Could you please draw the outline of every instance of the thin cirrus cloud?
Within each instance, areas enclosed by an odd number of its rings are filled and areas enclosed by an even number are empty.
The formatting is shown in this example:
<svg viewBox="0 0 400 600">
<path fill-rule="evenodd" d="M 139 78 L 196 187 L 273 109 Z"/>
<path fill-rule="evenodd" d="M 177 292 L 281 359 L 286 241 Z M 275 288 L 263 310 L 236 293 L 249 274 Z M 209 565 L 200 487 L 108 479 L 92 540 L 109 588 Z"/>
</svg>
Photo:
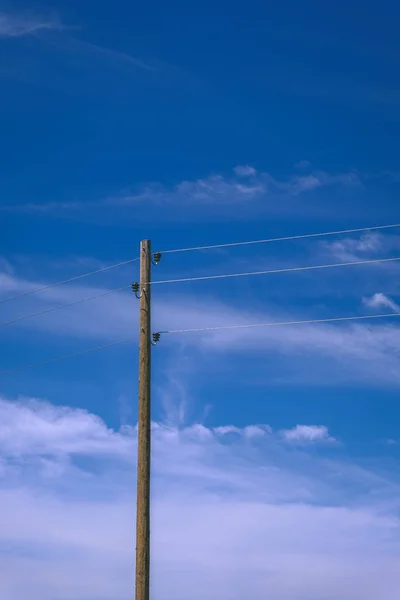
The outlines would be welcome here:
<svg viewBox="0 0 400 600">
<path fill-rule="evenodd" d="M 44 30 L 61 30 L 65 28 L 56 14 L 47 15 L 47 16 L 24 13 L 12 13 L 0 12 L 0 37 L 11 38 L 21 37 L 34 34 Z"/>
<path fill-rule="evenodd" d="M 247 165 L 237 165 L 234 169 L 234 171 L 238 176 L 243 177 L 251 176 L 255 176 L 257 171 L 254 167 Z"/>
<path fill-rule="evenodd" d="M 399 247 L 399 240 L 398 236 L 392 235 L 385 235 L 375 232 L 369 232 L 362 234 L 359 238 L 347 237 L 333 241 L 321 242 L 320 247 L 322 252 L 327 254 L 338 260 L 346 262 L 361 260 L 371 257 L 375 258 L 377 254 Z"/>
<path fill-rule="evenodd" d="M 400 306 L 392 299 L 386 295 L 382 293 L 374 293 L 371 297 L 367 297 L 363 298 L 363 302 L 367 307 L 376 309 L 385 308 L 389 309 L 395 312 L 400 312 Z"/>
<path fill-rule="evenodd" d="M 358 237 L 345 237 L 332 241 L 322 241 L 319 245 L 319 251 L 322 256 L 326 255 L 340 261 L 354 261 L 372 258 L 384 258 L 394 252 L 397 256 L 400 250 L 400 237 L 394 227 L 391 233 L 387 233 L 383 234 L 375 231 L 367 232 Z M 388 264 L 386 268 L 392 268 Z"/>
<path fill-rule="evenodd" d="M 395 600 L 400 582 L 398 563 L 400 556 L 398 505 L 398 484 L 395 473 L 382 479 L 377 472 L 335 456 L 335 445 L 326 448 L 330 456 L 309 454 L 306 445 L 292 453 L 278 436 L 265 429 L 263 435 L 246 435 L 244 427 L 218 433 L 198 424 L 179 429 L 153 423 L 152 590 L 156 600 L 199 600 L 216 595 L 222 600 L 242 600 L 245 594 L 256 600 L 264 600 L 266 588 L 276 600 L 323 598 L 334 600 L 345 597 L 349 588 L 365 600 Z M 0 398 L 0 448 L 2 485 L 0 491 L 0 544 L 6 551 L 0 566 L 2 598 L 52 600 L 67 591 L 69 600 L 129 598 L 132 592 L 134 553 L 134 495 L 136 444 L 136 427 L 126 426 L 119 431 L 108 428 L 99 417 L 85 411 L 28 398 L 10 399 Z"/>
<path fill-rule="evenodd" d="M 256 355 L 258 360 L 265 355 L 267 361 L 274 357 L 274 378 L 286 369 L 286 379 L 306 383 L 317 381 L 324 384 L 335 382 L 351 381 L 367 385 L 400 386 L 400 356 L 398 351 L 399 329 L 396 323 L 389 321 L 334 324 L 306 324 L 287 326 L 250 328 L 169 335 L 162 335 L 162 344 L 167 344 L 171 352 L 177 351 L 182 343 L 189 349 L 203 348 L 217 360 L 227 354 L 233 357 Z M 86 340 L 85 346 L 90 347 L 127 338 L 126 331 L 135 332 L 137 325 L 137 313 L 132 308 L 132 293 L 127 290 L 20 322 L 17 329 L 35 331 L 55 339 L 65 335 L 70 339 Z M 278 307 L 270 303 L 262 310 L 245 313 L 242 308 L 205 295 L 201 298 L 190 293 L 179 293 L 154 300 L 154 330 L 160 331 L 189 328 L 239 325 L 307 319 L 311 315 L 301 313 L 294 307 L 284 314 Z M 50 289 L 30 297 L 29 309 L 15 314 L 13 305 L 9 306 L 10 313 L 4 313 L 4 320 L 29 312 L 39 312 L 48 308 L 106 292 L 108 288 L 95 288 L 81 285 Z M 31 289 L 38 285 L 22 281 L 9 275 L 2 275 L 9 291 Z M 310 357 L 314 366 L 310 370 Z M 10 368 L 16 365 L 5 365 Z"/>
<path fill-rule="evenodd" d="M 52 51 L 57 53 L 61 56 L 67 57 L 68 64 L 73 66 L 77 62 L 82 67 L 87 60 L 101 59 L 104 67 L 115 68 L 120 65 L 126 64 L 148 71 L 157 71 L 156 67 L 145 62 L 125 52 L 118 51 L 111 48 L 103 47 L 87 41 L 68 36 L 52 40 Z M 0 38 L 19 38 L 47 31 L 64 31 L 78 28 L 64 25 L 57 14 L 53 12 L 47 15 L 42 15 L 27 12 L 21 13 L 9 13 L 0 11 Z M 66 203 L 65 208 L 73 209 L 74 203 Z M 54 72 L 53 79 L 58 75 Z"/>
<path fill-rule="evenodd" d="M 358 175 L 354 172 L 334 174 L 322 171 L 301 175 L 291 175 L 285 179 L 277 179 L 267 172 L 257 171 L 253 166 L 235 166 L 233 177 L 219 174 L 193 180 L 185 180 L 170 189 L 159 186 L 147 186 L 141 194 L 126 195 L 119 198 L 111 198 L 104 201 L 113 204 L 135 204 L 139 201 L 152 198 L 157 202 L 186 204 L 190 201 L 208 204 L 223 202 L 230 204 L 266 196 L 286 195 L 290 197 L 324 187 L 337 185 L 350 186 L 357 186 L 361 183 Z"/>
<path fill-rule="evenodd" d="M 169 188 L 161 184 L 148 184 L 133 193 L 125 193 L 90 202 L 53 202 L 49 203 L 13 205 L 3 206 L 3 210 L 35 213 L 49 216 L 65 213 L 75 217 L 87 218 L 92 213 L 98 214 L 98 209 L 105 211 L 119 209 L 113 216 L 125 215 L 127 210 L 137 216 L 151 210 L 156 206 L 167 206 L 171 209 L 180 209 L 190 207 L 194 212 L 207 210 L 207 215 L 213 210 L 217 212 L 226 211 L 232 216 L 232 205 L 248 210 L 250 205 L 254 207 L 261 205 L 272 212 L 283 211 L 282 206 L 274 201 L 278 198 L 295 199 L 300 195 L 309 193 L 323 188 L 341 186 L 354 188 L 362 184 L 359 176 L 353 172 L 333 174 L 322 171 L 318 171 L 299 175 L 294 174 L 285 179 L 277 179 L 267 172 L 257 171 L 252 165 L 236 166 L 232 175 L 218 174 L 192 180 L 184 180 Z"/>
</svg>

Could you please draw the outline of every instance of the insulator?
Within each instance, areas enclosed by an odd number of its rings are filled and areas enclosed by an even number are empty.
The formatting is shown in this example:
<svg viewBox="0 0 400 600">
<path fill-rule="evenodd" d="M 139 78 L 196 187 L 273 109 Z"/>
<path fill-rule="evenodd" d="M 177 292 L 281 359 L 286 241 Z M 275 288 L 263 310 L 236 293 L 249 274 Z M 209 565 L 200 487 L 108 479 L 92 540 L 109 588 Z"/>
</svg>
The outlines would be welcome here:
<svg viewBox="0 0 400 600">
<path fill-rule="evenodd" d="M 154 254 L 154 261 L 156 264 L 161 261 L 162 254 L 161 252 L 157 252 L 155 253 Z"/>
</svg>

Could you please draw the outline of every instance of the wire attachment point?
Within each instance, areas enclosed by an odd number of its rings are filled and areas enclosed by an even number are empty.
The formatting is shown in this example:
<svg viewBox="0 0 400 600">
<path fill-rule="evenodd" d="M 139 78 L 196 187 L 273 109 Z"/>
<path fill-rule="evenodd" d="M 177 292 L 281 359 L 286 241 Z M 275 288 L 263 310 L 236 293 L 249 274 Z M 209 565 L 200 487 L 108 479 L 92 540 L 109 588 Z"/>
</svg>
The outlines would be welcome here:
<svg viewBox="0 0 400 600">
<path fill-rule="evenodd" d="M 135 282 L 131 284 L 132 290 L 134 293 L 136 297 L 136 298 L 140 299 L 141 298 L 141 294 L 139 294 L 140 284 L 137 282 Z"/>
<path fill-rule="evenodd" d="M 152 341 L 152 345 L 154 346 L 159 342 L 161 334 L 159 333 L 161 332 L 154 332 L 152 335 L 153 340 Z"/>
<path fill-rule="evenodd" d="M 152 264 L 155 266 L 157 266 L 160 261 L 162 257 L 162 253 L 160 252 L 155 252 L 152 258 Z"/>
</svg>

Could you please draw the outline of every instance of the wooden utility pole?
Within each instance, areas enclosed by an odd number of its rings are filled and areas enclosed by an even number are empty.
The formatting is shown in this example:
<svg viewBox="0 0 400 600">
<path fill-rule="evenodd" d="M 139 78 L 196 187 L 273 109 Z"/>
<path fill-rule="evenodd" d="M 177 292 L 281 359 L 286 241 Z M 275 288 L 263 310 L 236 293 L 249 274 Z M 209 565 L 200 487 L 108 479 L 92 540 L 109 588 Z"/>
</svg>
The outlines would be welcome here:
<svg viewBox="0 0 400 600">
<path fill-rule="evenodd" d="M 140 280 L 139 359 L 138 423 L 137 470 L 137 502 L 136 525 L 136 567 L 135 600 L 149 600 L 150 566 L 150 471 L 151 449 L 151 413 L 150 390 L 151 340 L 151 292 L 150 287 L 151 265 L 151 243 L 148 239 L 140 243 Z"/>
</svg>

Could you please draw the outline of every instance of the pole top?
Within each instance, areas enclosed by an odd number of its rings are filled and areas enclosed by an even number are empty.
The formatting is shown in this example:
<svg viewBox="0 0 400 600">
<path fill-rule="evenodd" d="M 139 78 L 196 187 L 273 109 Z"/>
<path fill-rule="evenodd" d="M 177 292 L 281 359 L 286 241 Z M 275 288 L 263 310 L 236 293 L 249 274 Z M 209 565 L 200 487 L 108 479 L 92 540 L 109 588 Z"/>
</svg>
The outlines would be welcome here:
<svg viewBox="0 0 400 600">
<path fill-rule="evenodd" d="M 146 251 L 150 253 L 151 249 L 151 241 L 147 239 L 143 240 L 141 240 L 140 245 L 141 250 L 142 252 L 146 252 Z"/>
</svg>

